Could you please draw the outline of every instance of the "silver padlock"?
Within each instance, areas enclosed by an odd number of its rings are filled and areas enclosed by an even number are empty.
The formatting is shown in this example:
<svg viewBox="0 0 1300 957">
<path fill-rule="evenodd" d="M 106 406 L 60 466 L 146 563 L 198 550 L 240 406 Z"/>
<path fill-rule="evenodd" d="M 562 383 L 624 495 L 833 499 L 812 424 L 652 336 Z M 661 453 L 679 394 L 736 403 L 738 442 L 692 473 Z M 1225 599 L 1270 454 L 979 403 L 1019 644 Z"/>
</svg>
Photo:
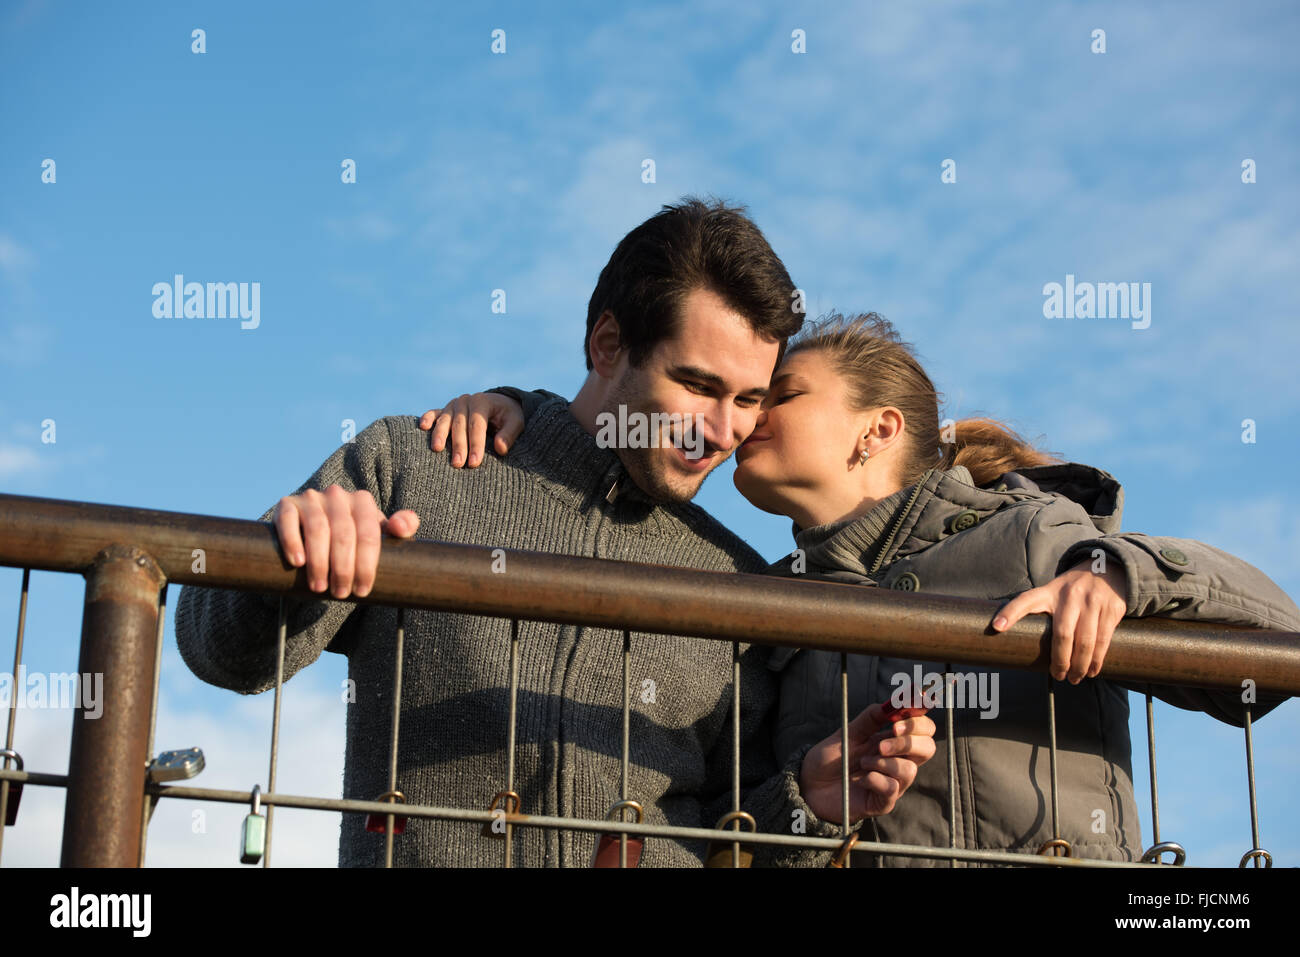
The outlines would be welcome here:
<svg viewBox="0 0 1300 957">
<path fill-rule="evenodd" d="M 204 769 L 205 759 L 202 750 L 196 747 L 188 749 L 167 751 L 160 754 L 149 763 L 146 774 L 152 783 L 159 783 L 193 778 Z"/>
<path fill-rule="evenodd" d="M 256 864 L 260 862 L 264 854 L 266 842 L 266 818 L 260 812 L 260 785 L 254 785 L 252 792 L 252 811 L 244 820 L 242 832 L 242 845 L 240 861 L 243 864 Z"/>
<path fill-rule="evenodd" d="M 4 826 L 13 826 L 16 822 L 19 804 L 23 789 L 23 782 L 9 782 L 9 787 Z M 14 749 L 0 749 L 0 757 L 12 759 L 16 764 L 16 770 L 21 771 L 25 768 L 22 758 Z M 0 766 L 7 766 L 7 762 L 2 762 Z"/>
</svg>

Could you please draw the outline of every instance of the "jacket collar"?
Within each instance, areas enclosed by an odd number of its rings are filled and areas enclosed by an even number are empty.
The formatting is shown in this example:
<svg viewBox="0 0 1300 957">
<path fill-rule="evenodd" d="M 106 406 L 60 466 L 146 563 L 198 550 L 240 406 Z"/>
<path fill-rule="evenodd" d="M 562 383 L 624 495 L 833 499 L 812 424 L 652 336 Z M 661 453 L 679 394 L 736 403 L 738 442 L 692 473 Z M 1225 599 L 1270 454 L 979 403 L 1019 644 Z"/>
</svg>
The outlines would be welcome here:
<svg viewBox="0 0 1300 957">
<path fill-rule="evenodd" d="M 950 520 L 965 510 L 973 511 L 979 520 L 1028 498 L 1063 496 L 1081 505 L 1102 534 L 1114 534 L 1120 530 L 1124 492 L 1117 480 L 1104 471 L 1077 462 L 1023 468 L 1005 474 L 987 487 L 975 487 L 970 471 L 964 466 L 926 472 L 917 483 L 893 493 L 860 517 L 805 529 L 794 528 L 796 546 L 804 551 L 808 567 L 852 572 L 868 578 L 896 559 L 938 543 L 951 532 Z"/>
<path fill-rule="evenodd" d="M 838 521 L 805 529 L 794 526 L 796 547 L 803 550 L 808 563 L 813 566 L 850 571 L 867 577 L 885 545 L 889 532 L 907 512 L 917 486 L 913 485 L 899 490 L 879 502 L 868 512 L 857 518 Z M 958 467 L 964 474 L 968 482 L 971 474 L 963 467 Z"/>
</svg>

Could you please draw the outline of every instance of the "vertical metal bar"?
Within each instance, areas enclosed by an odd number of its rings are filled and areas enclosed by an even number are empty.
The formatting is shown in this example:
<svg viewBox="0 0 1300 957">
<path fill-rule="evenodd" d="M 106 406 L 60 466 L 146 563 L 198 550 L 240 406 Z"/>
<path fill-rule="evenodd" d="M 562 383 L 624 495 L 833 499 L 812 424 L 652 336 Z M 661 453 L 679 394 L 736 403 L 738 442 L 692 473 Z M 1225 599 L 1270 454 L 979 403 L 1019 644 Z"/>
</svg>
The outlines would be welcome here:
<svg viewBox="0 0 1300 957">
<path fill-rule="evenodd" d="M 954 850 L 957 846 L 957 827 L 956 822 L 957 806 L 955 739 L 955 726 L 953 708 L 952 684 L 949 680 L 952 670 L 950 663 L 945 663 L 944 683 L 942 700 L 945 711 L 945 731 L 947 752 L 949 813 L 949 846 Z M 957 868 L 957 858 L 950 858 L 950 867 Z"/>
<path fill-rule="evenodd" d="M 277 663 L 274 690 L 271 743 L 267 791 L 274 794 L 276 787 L 276 775 L 278 763 L 278 744 L 282 697 L 283 674 L 287 629 L 287 598 L 281 595 L 278 607 L 277 642 Z M 271 854 L 271 848 L 274 805 L 266 805 L 265 840 L 262 861 L 263 868 L 268 868 Z"/>
<path fill-rule="evenodd" d="M 622 760 L 620 801 L 627 801 L 629 797 L 628 783 L 630 768 L 629 746 L 630 742 L 630 632 L 626 630 L 623 633 L 623 698 L 622 729 Z M 620 836 L 620 868 L 627 868 L 627 834 L 623 832 Z M 625 820 L 626 808 L 620 808 L 620 821 Z"/>
<path fill-rule="evenodd" d="M 510 670 L 509 681 L 510 687 L 509 696 L 506 791 L 514 792 L 515 760 L 517 721 L 518 674 L 519 666 L 519 620 L 511 618 Z M 512 864 L 513 825 L 507 819 L 505 826 L 505 839 L 504 866 L 510 868 Z M 509 813 L 515 813 L 521 809 L 517 806 L 509 808 Z"/>
<path fill-rule="evenodd" d="M 152 761 L 154 752 L 162 651 L 165 628 L 168 583 L 164 582 L 160 591 L 156 649 L 152 685 L 152 696 L 148 742 L 146 750 L 146 761 Z M 145 865 L 146 859 L 148 827 L 155 798 L 147 793 L 144 799 L 139 858 L 141 866 Z"/>
<path fill-rule="evenodd" d="M 1060 840 L 1059 822 L 1057 751 L 1054 688 L 1055 679 L 1048 673 L 1047 678 L 1049 737 L 1051 801 L 1053 840 Z"/>
<path fill-rule="evenodd" d="M 850 823 L 849 751 L 850 747 L 848 728 L 848 656 L 842 652 L 840 656 L 841 714 L 841 733 L 842 751 L 841 770 L 842 800 L 842 824 L 841 833 L 847 839 L 851 830 Z M 842 867 L 847 868 L 851 867 L 852 854 L 845 854 Z"/>
<path fill-rule="evenodd" d="M 1259 834 L 1253 754 L 1252 721 L 1252 710 L 1248 704 L 1245 709 L 1245 719 L 1244 728 L 1245 734 L 1252 835 L 1252 851 L 1261 847 Z M 1253 860 L 1256 867 L 1262 866 L 1260 856 L 1255 856 Z"/>
<path fill-rule="evenodd" d="M 158 601 L 165 575 L 151 557 L 139 548 L 115 543 L 99 553 L 88 572 L 78 673 L 90 676 L 103 675 L 103 710 L 97 719 L 89 717 L 83 698 L 74 714 L 61 855 L 61 867 L 139 867 L 140 837 L 145 783 L 149 717 L 148 683 L 156 654 Z"/>
<path fill-rule="evenodd" d="M 733 715 L 732 730 L 732 751 L 733 805 L 732 809 L 736 816 L 732 823 L 732 830 L 739 833 L 741 826 L 739 815 L 741 809 L 740 722 L 741 693 L 740 678 L 741 673 L 739 643 L 733 642 L 733 663 L 732 672 L 733 694 L 732 711 Z M 732 845 L 732 866 L 738 869 L 741 865 L 741 844 L 735 840 Z"/>
<path fill-rule="evenodd" d="M 404 616 L 405 608 L 399 606 L 397 612 L 392 712 L 391 719 L 390 752 L 388 790 L 393 791 L 397 789 L 397 774 L 398 752 L 399 720 L 402 692 L 402 674 L 404 650 Z M 386 815 L 385 868 L 392 868 L 393 845 L 396 814 L 391 812 Z M 507 855 L 509 846 L 507 839 Z"/>
<path fill-rule="evenodd" d="M 1146 711 L 1148 738 L 1150 788 L 1151 794 L 1153 829 L 1153 844 L 1160 844 L 1160 838 L 1157 780 L 1154 732 L 1153 696 L 1149 691 L 1146 695 Z"/>
<path fill-rule="evenodd" d="M 21 582 L 20 597 L 15 652 L 11 686 L 14 690 L 8 705 L 7 726 L 4 748 L 12 751 L 15 731 L 17 689 L 19 685 L 19 670 L 21 665 L 30 574 L 30 568 L 24 568 Z M 0 781 L 0 854 L 3 849 L 4 825 L 6 818 L 10 788 L 9 781 Z M 5 769 L 9 768 L 10 760 L 6 755 L 3 765 Z"/>
</svg>

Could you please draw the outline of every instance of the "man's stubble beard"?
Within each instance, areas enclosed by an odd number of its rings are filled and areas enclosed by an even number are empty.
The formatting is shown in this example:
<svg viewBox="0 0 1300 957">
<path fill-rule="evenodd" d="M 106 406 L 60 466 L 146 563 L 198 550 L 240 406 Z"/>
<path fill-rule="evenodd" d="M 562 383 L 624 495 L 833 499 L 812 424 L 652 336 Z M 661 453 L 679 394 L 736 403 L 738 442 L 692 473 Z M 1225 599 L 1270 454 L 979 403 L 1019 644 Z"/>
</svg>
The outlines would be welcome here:
<svg viewBox="0 0 1300 957">
<path fill-rule="evenodd" d="M 668 457 L 677 454 L 676 448 L 621 448 L 615 450 L 629 475 L 648 497 L 663 504 L 684 504 L 691 501 L 699 491 L 707 477 L 721 465 L 725 457 L 706 473 L 695 475 L 678 471 L 669 463 Z M 642 393 L 634 391 L 635 387 L 624 382 L 611 391 L 602 410 L 617 417 L 619 404 L 625 405 L 629 417 L 634 411 L 648 415 L 660 409 L 646 409 Z"/>
</svg>

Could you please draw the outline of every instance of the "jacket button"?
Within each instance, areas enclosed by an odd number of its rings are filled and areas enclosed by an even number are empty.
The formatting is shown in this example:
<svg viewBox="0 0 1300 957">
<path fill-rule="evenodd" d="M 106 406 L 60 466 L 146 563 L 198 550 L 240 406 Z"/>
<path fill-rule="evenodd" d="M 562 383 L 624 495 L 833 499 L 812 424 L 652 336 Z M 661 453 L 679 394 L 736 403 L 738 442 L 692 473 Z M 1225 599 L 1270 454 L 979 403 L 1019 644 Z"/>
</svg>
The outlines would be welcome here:
<svg viewBox="0 0 1300 957">
<path fill-rule="evenodd" d="M 1004 492 L 1008 490 L 1008 486 L 1006 482 L 1002 482 L 996 487 L 995 492 Z"/>
<path fill-rule="evenodd" d="M 969 509 L 964 509 L 949 520 L 949 531 L 954 533 L 962 531 L 971 527 L 978 523 L 979 519 L 977 513 Z"/>
<path fill-rule="evenodd" d="M 897 577 L 892 584 L 893 589 L 905 591 L 915 591 L 919 590 L 920 586 L 919 578 L 912 572 L 906 572 Z"/>
<path fill-rule="evenodd" d="M 1169 562 L 1176 565 L 1183 566 L 1188 564 L 1189 560 L 1185 554 L 1180 550 L 1173 548 L 1165 548 L 1160 550 L 1159 554 Z"/>
</svg>

